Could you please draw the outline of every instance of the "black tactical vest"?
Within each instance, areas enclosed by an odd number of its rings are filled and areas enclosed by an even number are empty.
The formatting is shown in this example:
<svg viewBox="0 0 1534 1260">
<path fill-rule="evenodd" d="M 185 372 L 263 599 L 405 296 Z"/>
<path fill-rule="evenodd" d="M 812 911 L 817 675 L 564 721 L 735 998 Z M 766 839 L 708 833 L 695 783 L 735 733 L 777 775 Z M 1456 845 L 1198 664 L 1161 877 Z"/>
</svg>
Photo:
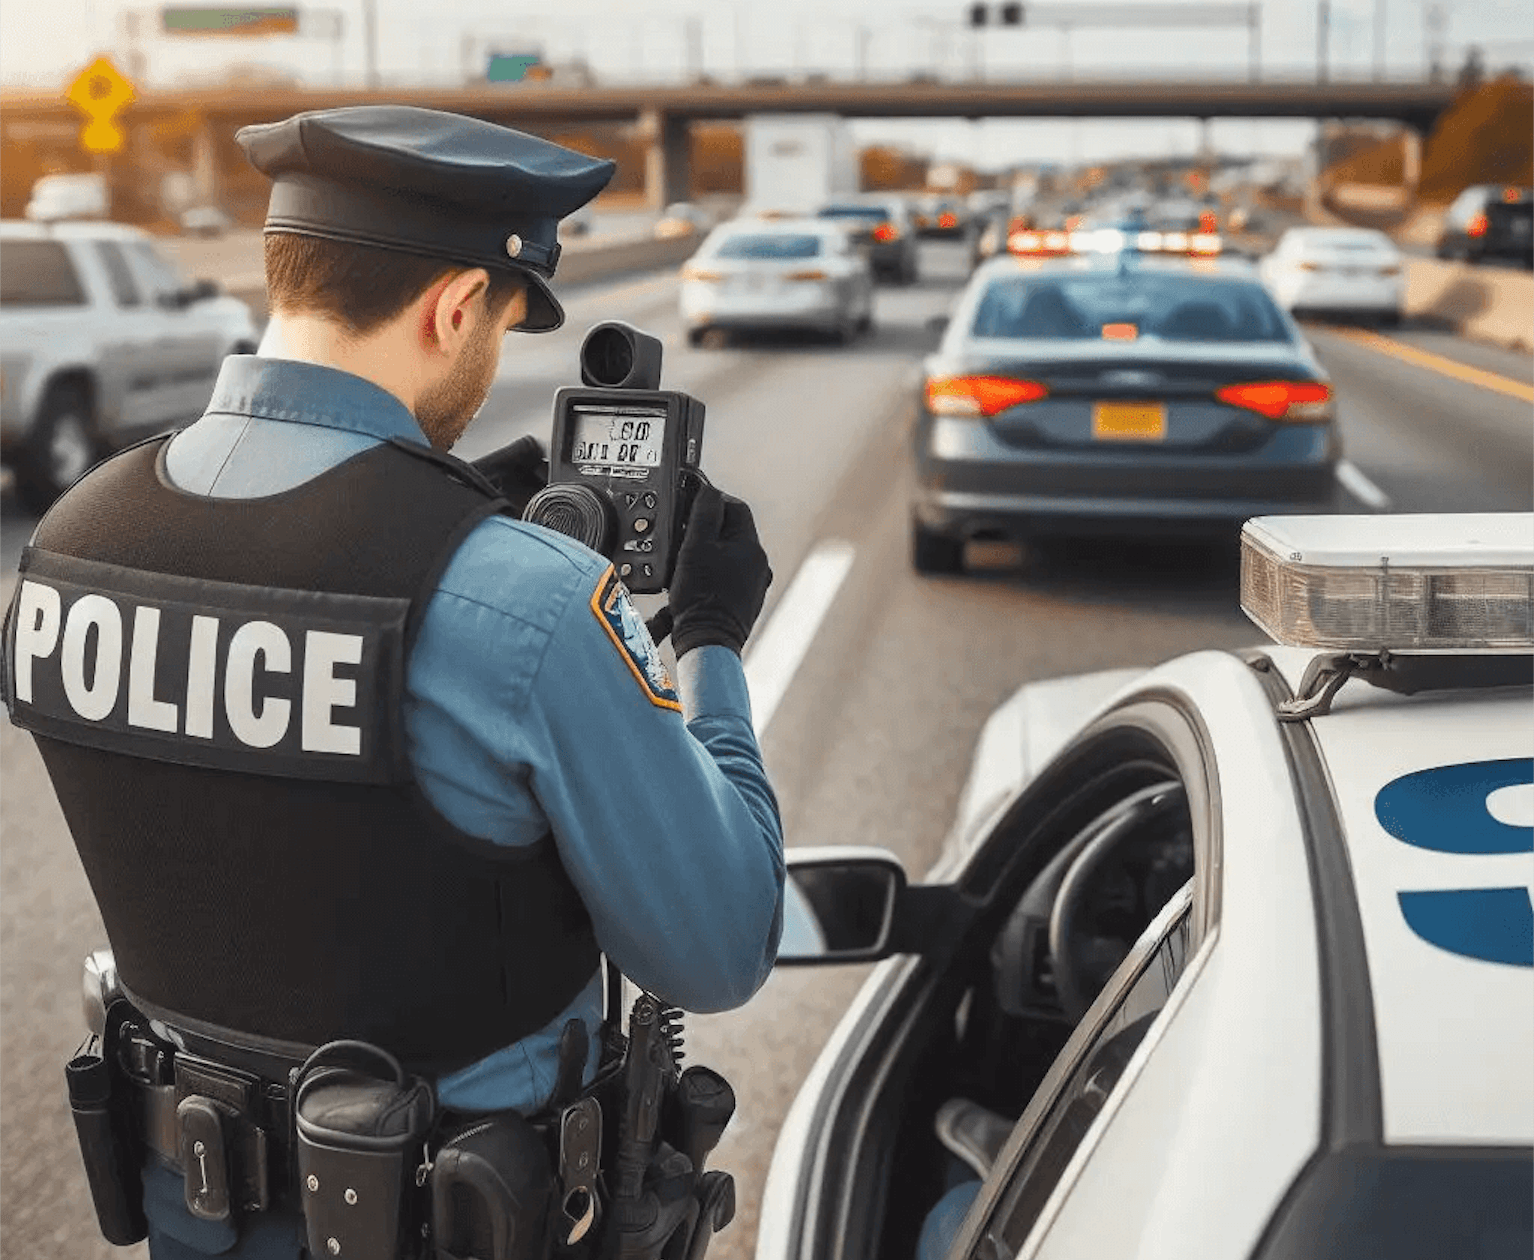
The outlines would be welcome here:
<svg viewBox="0 0 1534 1260">
<path fill-rule="evenodd" d="M 386 1046 L 418 1071 L 442 1074 L 539 1030 L 572 1003 L 600 962 L 590 920 L 548 837 L 530 848 L 503 848 L 461 833 L 429 805 L 412 778 L 401 718 L 406 663 L 430 595 L 452 554 L 475 525 L 503 506 L 458 463 L 406 443 L 379 445 L 293 490 L 257 499 L 216 499 L 178 491 L 164 474 L 164 438 L 134 447 L 96 468 L 52 508 L 25 552 L 5 632 L 6 700 L 16 724 L 33 731 L 99 905 L 125 988 L 154 1014 L 304 1046 L 353 1037 Z"/>
</svg>

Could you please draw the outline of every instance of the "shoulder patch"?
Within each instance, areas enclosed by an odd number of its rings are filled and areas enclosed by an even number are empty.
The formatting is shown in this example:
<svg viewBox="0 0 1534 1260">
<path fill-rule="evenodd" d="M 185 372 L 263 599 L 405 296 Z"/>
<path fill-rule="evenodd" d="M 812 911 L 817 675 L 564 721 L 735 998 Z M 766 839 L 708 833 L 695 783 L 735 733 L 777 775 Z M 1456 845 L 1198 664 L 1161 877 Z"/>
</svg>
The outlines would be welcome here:
<svg viewBox="0 0 1534 1260">
<path fill-rule="evenodd" d="M 646 696 L 654 705 L 680 712 L 682 706 L 665 664 L 626 588 L 618 578 L 613 568 L 609 567 L 592 596 L 591 608 Z"/>
</svg>

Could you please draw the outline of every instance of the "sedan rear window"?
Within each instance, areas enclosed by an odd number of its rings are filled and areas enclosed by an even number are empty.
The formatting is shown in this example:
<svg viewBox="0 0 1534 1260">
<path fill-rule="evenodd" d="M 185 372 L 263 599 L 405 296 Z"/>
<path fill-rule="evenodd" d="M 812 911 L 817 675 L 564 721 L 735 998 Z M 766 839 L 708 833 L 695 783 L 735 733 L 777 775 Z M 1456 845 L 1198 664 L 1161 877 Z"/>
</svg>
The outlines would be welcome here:
<svg viewBox="0 0 1534 1260">
<path fill-rule="evenodd" d="M 822 237 L 810 234 L 732 235 L 719 243 L 715 251 L 715 257 L 747 259 L 802 259 L 816 257 L 821 251 Z"/>
<path fill-rule="evenodd" d="M 891 217 L 885 208 L 872 205 L 844 205 L 840 206 L 830 206 L 820 209 L 818 217 L 823 218 L 881 220 Z"/>
<path fill-rule="evenodd" d="M 972 332 L 976 337 L 1032 339 L 1097 339 L 1106 336 L 1154 336 L 1164 340 L 1199 342 L 1284 342 L 1291 336 L 1276 308 L 1259 285 L 1236 281 L 1208 281 L 1184 275 L 1120 274 L 1001 279 L 991 285 L 977 307 Z"/>
<path fill-rule="evenodd" d="M 86 300 L 79 278 L 64 246 L 56 241 L 34 240 L 9 240 L 0 245 L 0 306 L 65 306 L 84 305 Z"/>
</svg>

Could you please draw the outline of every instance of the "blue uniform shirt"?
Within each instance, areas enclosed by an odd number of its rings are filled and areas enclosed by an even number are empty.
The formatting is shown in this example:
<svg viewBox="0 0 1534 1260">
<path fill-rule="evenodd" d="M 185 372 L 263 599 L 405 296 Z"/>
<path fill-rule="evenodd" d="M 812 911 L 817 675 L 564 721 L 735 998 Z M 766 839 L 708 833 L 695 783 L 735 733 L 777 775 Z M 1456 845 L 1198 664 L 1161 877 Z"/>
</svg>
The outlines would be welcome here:
<svg viewBox="0 0 1534 1260">
<path fill-rule="evenodd" d="M 726 647 L 703 646 L 678 664 L 679 704 L 644 670 L 644 649 L 655 650 L 628 607 L 600 609 L 594 599 L 610 567 L 604 558 L 562 535 L 501 516 L 481 522 L 459 547 L 430 600 L 407 669 L 404 721 L 414 773 L 428 800 L 460 830 L 512 847 L 530 844 L 552 831 L 562 861 L 587 907 L 601 948 L 633 982 L 684 1008 L 705 1013 L 745 1002 L 770 974 L 780 936 L 784 871 L 780 818 L 752 727 L 740 658 Z M 290 489 L 389 437 L 426 442 L 408 408 L 381 388 L 345 372 L 294 361 L 237 355 L 226 360 L 205 416 L 172 439 L 166 458 L 170 478 L 182 490 L 217 497 L 257 497 Z M 436 1083 L 442 1104 L 459 1109 L 538 1108 L 553 1090 L 559 1034 L 570 1017 L 581 1018 L 594 1038 L 587 1073 L 595 1067 L 603 1001 L 598 973 L 571 1006 L 538 1032 Z M 618 612 L 629 616 L 629 634 L 614 633 Z"/>
</svg>

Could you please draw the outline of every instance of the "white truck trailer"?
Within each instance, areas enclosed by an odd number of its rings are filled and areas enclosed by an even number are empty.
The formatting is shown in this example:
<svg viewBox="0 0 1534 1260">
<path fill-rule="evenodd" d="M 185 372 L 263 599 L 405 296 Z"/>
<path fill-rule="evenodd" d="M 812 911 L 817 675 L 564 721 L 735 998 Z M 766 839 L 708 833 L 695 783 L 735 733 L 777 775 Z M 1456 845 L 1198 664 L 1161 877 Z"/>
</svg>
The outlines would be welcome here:
<svg viewBox="0 0 1534 1260">
<path fill-rule="evenodd" d="M 748 212 L 812 212 L 827 201 L 856 192 L 859 186 L 858 156 L 847 120 L 834 115 L 812 114 L 754 115 L 745 121 L 745 198 Z"/>
</svg>

